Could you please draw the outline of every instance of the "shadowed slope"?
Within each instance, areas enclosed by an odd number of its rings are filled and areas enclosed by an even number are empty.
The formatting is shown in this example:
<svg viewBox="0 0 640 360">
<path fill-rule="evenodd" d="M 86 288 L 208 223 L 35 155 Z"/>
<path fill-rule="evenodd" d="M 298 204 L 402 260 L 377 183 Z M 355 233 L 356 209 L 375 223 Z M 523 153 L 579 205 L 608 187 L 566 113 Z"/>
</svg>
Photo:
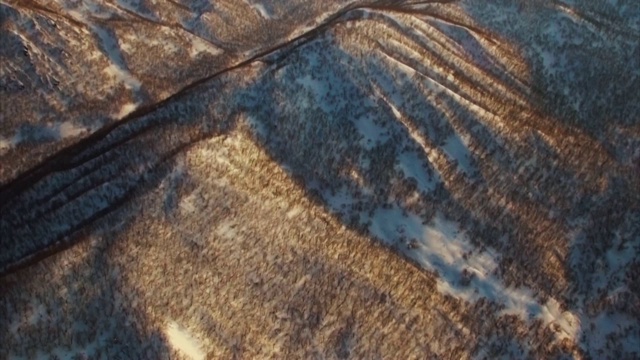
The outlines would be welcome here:
<svg viewBox="0 0 640 360">
<path fill-rule="evenodd" d="M 635 164 L 620 154 L 632 154 L 637 120 L 609 131 L 626 141 L 616 145 L 542 104 L 551 104 L 542 86 L 549 80 L 536 67 L 531 55 L 554 51 L 555 42 L 542 50 L 500 28 L 493 29 L 475 3 L 449 4 L 384 5 L 359 7 L 324 18 L 324 25 L 288 46 L 278 47 L 189 87 L 162 102 L 133 113 L 118 125 L 98 132 L 0 189 L 2 246 L 12 250 L 1 255 L 5 273 L 88 237 L 97 236 L 92 246 L 113 244 L 107 267 L 123 277 L 123 289 L 137 289 L 126 301 L 136 314 L 130 321 L 150 330 L 182 329 L 210 356 L 372 357 L 402 354 L 408 357 L 584 357 L 605 353 L 631 357 L 638 344 L 637 277 L 640 201 Z M 90 246 L 85 242 L 36 265 L 3 278 L 14 289 L 8 303 L 21 302 L 20 286 L 9 281 L 35 270 L 40 278 L 73 252 Z M 633 114 L 632 93 L 613 114 Z M 46 291 L 73 286 L 73 279 L 50 284 Z M 554 82 L 572 84 L 573 78 L 559 76 Z"/>
</svg>

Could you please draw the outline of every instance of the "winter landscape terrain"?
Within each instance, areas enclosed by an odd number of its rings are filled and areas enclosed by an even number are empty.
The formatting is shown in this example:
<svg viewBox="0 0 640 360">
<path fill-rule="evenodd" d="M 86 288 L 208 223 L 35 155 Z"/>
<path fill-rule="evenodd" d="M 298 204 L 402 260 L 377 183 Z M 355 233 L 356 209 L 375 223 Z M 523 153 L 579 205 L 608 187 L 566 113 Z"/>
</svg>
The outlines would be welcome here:
<svg viewBox="0 0 640 360">
<path fill-rule="evenodd" d="M 636 359 L 640 357 L 640 4 L 635 0 L 495 0 L 387 1 L 365 0 L 0 0 L 0 359 L 311 359 Z"/>
</svg>

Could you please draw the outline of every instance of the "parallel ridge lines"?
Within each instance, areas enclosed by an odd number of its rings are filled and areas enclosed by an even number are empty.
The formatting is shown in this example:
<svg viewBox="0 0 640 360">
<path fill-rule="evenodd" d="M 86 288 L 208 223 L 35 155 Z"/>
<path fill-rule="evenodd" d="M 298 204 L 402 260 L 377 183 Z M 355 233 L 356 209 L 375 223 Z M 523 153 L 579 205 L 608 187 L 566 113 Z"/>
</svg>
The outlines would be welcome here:
<svg viewBox="0 0 640 360">
<path fill-rule="evenodd" d="M 290 51 L 316 37 L 350 11 L 358 9 L 375 9 L 376 6 L 352 4 L 344 7 L 315 27 L 287 41 L 262 51 L 246 59 L 186 86 L 161 101 L 137 109 L 117 122 L 102 128 L 74 144 L 59 151 L 7 183 L 0 185 L 0 226 L 1 230 L 0 247 L 8 250 L 0 259 L 0 276 L 14 272 L 73 245 L 74 241 L 71 236 L 85 226 L 115 210 L 131 198 L 149 173 L 190 145 L 213 134 L 205 132 L 186 137 L 172 146 L 165 144 L 136 155 L 149 161 L 142 166 L 138 165 L 128 152 L 138 149 L 134 145 L 147 142 L 153 136 L 147 132 L 164 126 L 168 119 L 155 112 L 197 92 L 202 86 L 223 75 L 244 67 L 280 51 Z M 57 229 L 56 234 L 50 233 L 51 228 Z"/>
</svg>

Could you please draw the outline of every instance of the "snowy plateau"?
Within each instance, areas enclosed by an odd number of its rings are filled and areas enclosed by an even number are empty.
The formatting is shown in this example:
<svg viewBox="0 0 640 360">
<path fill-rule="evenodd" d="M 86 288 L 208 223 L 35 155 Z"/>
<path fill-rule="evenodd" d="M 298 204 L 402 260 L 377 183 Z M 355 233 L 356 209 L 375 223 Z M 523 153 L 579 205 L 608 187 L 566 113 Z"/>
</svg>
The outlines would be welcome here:
<svg viewBox="0 0 640 360">
<path fill-rule="evenodd" d="M 640 6 L 637 0 L 463 0 L 429 1 L 401 0 L 0 0 L 0 359 L 640 359 Z"/>
</svg>

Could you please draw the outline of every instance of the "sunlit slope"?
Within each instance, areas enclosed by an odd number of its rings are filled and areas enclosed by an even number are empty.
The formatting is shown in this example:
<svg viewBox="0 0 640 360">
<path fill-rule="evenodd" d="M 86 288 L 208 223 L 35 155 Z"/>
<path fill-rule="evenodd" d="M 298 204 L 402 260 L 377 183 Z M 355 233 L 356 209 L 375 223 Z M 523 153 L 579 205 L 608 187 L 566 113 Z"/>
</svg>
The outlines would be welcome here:
<svg viewBox="0 0 640 360">
<path fill-rule="evenodd" d="M 148 108 L 196 82 L 206 79 L 262 53 L 267 52 L 318 26 L 329 16 L 369 1 L 297 1 L 258 3 L 244 0 L 206 1 L 76 1 L 17 1 L 11 0 L 0 3 L 1 34 L 0 93 L 1 120 L 0 129 L 0 157 L 4 165 L 0 168 L 0 183 L 5 183 L 45 159 L 48 155 L 122 119 L 134 110 Z"/>
<path fill-rule="evenodd" d="M 496 2 L 489 6 L 472 1 L 406 5 L 394 3 L 359 4 L 316 14 L 265 53 L 231 67 L 186 89 L 167 87 L 168 99 L 124 118 L 120 125 L 96 132 L 19 175 L 0 188 L 0 231 L 3 235 L 0 262 L 6 294 L 8 331 L 0 332 L 11 353 L 29 355 L 40 332 L 47 331 L 56 352 L 107 353 L 106 342 L 121 323 L 132 327 L 125 335 L 138 344 L 125 351 L 145 357 L 171 351 L 184 356 L 333 357 L 541 358 L 632 357 L 638 349 L 640 213 L 638 87 L 638 11 L 632 7 L 587 4 Z M 271 2 L 246 1 L 256 17 L 277 18 Z M 85 313 L 77 309 L 114 304 L 109 311 Z M 112 317 L 87 336 L 79 329 Z M 79 323 L 68 333 L 44 330 Z"/>
</svg>

